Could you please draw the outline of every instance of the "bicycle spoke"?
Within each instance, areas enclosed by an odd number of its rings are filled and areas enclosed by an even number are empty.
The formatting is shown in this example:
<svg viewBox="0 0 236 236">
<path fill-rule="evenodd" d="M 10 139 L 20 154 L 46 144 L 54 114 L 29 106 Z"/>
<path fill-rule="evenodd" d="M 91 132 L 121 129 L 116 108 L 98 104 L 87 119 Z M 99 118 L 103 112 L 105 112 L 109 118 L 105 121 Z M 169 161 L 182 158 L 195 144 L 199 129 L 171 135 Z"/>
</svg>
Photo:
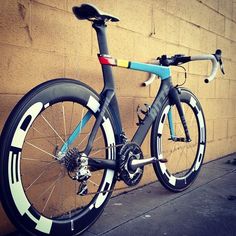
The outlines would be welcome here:
<svg viewBox="0 0 236 236">
<path fill-rule="evenodd" d="M 54 160 L 50 162 L 46 165 L 42 167 L 44 168 L 48 166 L 59 162 L 56 160 L 54 162 Z"/>
<path fill-rule="evenodd" d="M 104 150 L 102 149 L 98 150 L 95 152 L 91 154 L 94 155 Z M 95 138 L 94 143 L 95 143 L 104 136 L 101 136 L 103 135 L 99 136 L 96 140 Z M 92 149 L 91 153 L 93 151 Z"/>
<path fill-rule="evenodd" d="M 41 172 L 39 176 L 26 188 L 26 191 L 28 191 L 33 184 L 48 170 L 50 164 L 51 165 L 53 163 L 55 163 L 55 161 L 54 161 L 50 163 L 45 166 L 44 167 L 44 168 L 47 167 L 43 172 Z"/>
<path fill-rule="evenodd" d="M 78 145 L 78 147 L 83 143 L 90 134 L 89 132 Z"/>
<path fill-rule="evenodd" d="M 80 135 L 83 125 L 84 109 L 85 108 L 83 108 L 81 116 L 81 123 L 78 136 L 78 141 L 80 136 Z"/>
<path fill-rule="evenodd" d="M 175 149 L 177 142 L 174 142 L 174 144 L 171 150 L 171 153 L 169 159 L 170 160 L 175 150 Z"/>
<path fill-rule="evenodd" d="M 28 191 L 35 182 L 48 170 L 44 170 L 31 184 L 27 187 L 25 191 Z"/>
<path fill-rule="evenodd" d="M 26 157 L 20 159 L 30 161 L 42 162 L 51 163 L 51 161 L 46 161 L 37 159 L 29 158 L 24 158 Z M 56 160 L 52 162 L 58 162 Z"/>
<path fill-rule="evenodd" d="M 90 134 L 89 132 L 78 145 L 78 147 L 83 143 Z M 100 137 L 94 140 L 94 143 L 98 140 L 104 136 L 101 135 Z"/>
<path fill-rule="evenodd" d="M 41 116 L 48 125 L 59 138 L 64 144 L 65 142 L 57 132 L 48 121 L 41 113 Z"/>
<path fill-rule="evenodd" d="M 190 123 L 191 125 L 194 119 L 194 115 L 193 113 L 190 120 Z"/>
<path fill-rule="evenodd" d="M 46 134 L 44 134 L 34 127 L 32 127 L 33 129 L 41 135 L 43 136 Z M 55 144 L 54 144 L 50 141 L 47 139 L 46 140 L 47 142 L 51 144 L 51 145 L 55 147 Z M 31 140 L 30 138 L 29 140 Z M 44 137 L 44 138 L 45 138 L 46 137 Z"/>
<path fill-rule="evenodd" d="M 66 135 L 67 132 L 66 131 L 66 124 L 65 115 L 65 111 L 64 106 L 62 101 L 62 107 L 63 119 L 64 129 L 65 141 L 67 136 Z"/>
<path fill-rule="evenodd" d="M 62 209 L 64 209 L 64 205 L 65 193 L 65 184 L 63 180 L 62 182 L 62 186 L 60 186 L 61 190 L 62 190 L 61 199 L 61 205 Z"/>
<path fill-rule="evenodd" d="M 99 150 L 91 154 L 91 156 L 93 156 L 103 151 L 102 149 L 100 150 Z"/>
<path fill-rule="evenodd" d="M 74 110 L 74 101 L 72 107 L 72 113 L 71 111 L 72 114 L 70 118 L 70 123 L 69 130 L 69 134 L 71 134 L 71 127 L 73 118 Z"/>
<path fill-rule="evenodd" d="M 178 172 L 177 169 L 178 165 L 179 167 L 180 159 L 183 159 L 181 157 L 184 150 L 185 150 L 186 146 L 181 150 L 180 156 L 179 154 L 178 162 L 175 163 L 177 163 L 176 166 L 176 174 Z"/>
<path fill-rule="evenodd" d="M 46 151 L 42 149 L 31 143 L 27 141 L 25 141 L 25 143 L 35 148 L 48 155 L 54 158 L 55 160 L 57 157 Z"/>
<path fill-rule="evenodd" d="M 94 185 L 98 187 L 99 187 L 99 185 L 91 180 L 92 179 L 87 180 L 92 183 Z"/>
<path fill-rule="evenodd" d="M 190 149 L 194 155 L 196 154 L 193 150 L 193 149 L 190 145 Z"/>
<path fill-rule="evenodd" d="M 48 198 L 42 211 L 42 213 L 43 213 L 51 197 L 53 192 L 54 192 L 56 186 L 55 184 L 51 191 Z"/>
<path fill-rule="evenodd" d="M 63 177 L 65 176 L 61 175 L 62 174 L 62 170 L 59 174 L 57 179 L 46 189 L 40 194 L 36 200 L 36 203 L 40 197 L 41 199 L 41 195 L 42 197 L 48 190 L 54 186 L 57 182 L 58 181 Z"/>
</svg>

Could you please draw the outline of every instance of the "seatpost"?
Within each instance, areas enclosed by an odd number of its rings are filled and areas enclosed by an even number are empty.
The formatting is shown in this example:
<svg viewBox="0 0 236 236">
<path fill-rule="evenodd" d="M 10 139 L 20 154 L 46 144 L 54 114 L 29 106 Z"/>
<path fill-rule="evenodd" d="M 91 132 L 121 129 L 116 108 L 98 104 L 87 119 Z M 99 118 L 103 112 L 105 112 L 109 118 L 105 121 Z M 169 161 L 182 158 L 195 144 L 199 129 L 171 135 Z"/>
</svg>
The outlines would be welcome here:
<svg viewBox="0 0 236 236">
<path fill-rule="evenodd" d="M 92 26 L 96 31 L 97 35 L 98 43 L 100 54 L 104 54 L 109 55 L 108 47 L 107 43 L 106 32 L 106 27 L 107 27 L 104 21 L 94 21 L 93 25 Z M 109 89 L 114 90 L 114 81 L 113 77 L 112 70 L 111 66 L 107 65 L 101 65 L 102 67 L 103 76 L 104 80 L 104 88 L 103 90 Z"/>
<path fill-rule="evenodd" d="M 106 27 L 107 27 L 104 21 L 94 21 L 93 25 L 91 26 L 96 30 L 98 41 L 99 49 L 101 54 L 109 54 L 108 49 L 106 35 Z"/>
</svg>

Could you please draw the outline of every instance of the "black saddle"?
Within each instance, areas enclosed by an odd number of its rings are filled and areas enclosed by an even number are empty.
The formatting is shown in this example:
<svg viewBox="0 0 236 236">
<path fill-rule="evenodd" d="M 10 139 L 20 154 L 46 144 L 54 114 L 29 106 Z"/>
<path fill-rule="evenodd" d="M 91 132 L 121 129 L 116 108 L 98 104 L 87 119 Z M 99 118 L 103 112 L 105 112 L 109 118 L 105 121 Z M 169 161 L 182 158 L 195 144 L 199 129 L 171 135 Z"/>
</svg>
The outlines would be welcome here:
<svg viewBox="0 0 236 236">
<path fill-rule="evenodd" d="M 120 19 L 116 17 L 102 11 L 96 8 L 94 5 L 90 4 L 82 4 L 82 5 L 78 7 L 76 6 L 72 8 L 74 14 L 79 20 L 83 20 L 86 19 L 91 21 L 98 20 L 109 21 L 109 20 L 113 22 L 118 22 L 119 20 Z"/>
</svg>

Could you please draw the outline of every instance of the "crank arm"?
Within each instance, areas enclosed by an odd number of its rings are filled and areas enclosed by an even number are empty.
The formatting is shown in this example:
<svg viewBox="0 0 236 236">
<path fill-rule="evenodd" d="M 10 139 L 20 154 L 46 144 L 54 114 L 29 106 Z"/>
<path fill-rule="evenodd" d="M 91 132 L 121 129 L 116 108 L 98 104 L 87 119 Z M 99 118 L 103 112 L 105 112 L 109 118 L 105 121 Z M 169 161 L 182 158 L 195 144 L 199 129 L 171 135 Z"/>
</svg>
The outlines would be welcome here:
<svg viewBox="0 0 236 236">
<path fill-rule="evenodd" d="M 164 158 L 160 159 L 159 159 L 155 157 L 151 157 L 151 158 L 140 159 L 140 160 L 135 159 L 131 161 L 130 166 L 132 170 L 133 168 L 134 172 L 138 167 L 142 167 L 146 165 L 154 163 L 158 161 L 162 163 L 166 163 L 167 161 L 168 160 Z"/>
</svg>

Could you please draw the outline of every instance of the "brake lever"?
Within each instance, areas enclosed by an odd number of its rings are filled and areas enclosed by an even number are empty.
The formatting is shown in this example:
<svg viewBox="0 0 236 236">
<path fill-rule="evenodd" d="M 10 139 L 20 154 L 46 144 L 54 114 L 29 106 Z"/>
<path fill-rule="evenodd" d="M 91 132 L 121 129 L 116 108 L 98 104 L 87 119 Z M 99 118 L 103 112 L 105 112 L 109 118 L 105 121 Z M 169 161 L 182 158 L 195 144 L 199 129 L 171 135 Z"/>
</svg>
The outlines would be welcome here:
<svg viewBox="0 0 236 236">
<path fill-rule="evenodd" d="M 225 74 L 224 69 L 223 62 L 221 58 L 219 61 L 220 67 L 222 74 Z"/>
<path fill-rule="evenodd" d="M 222 51 L 219 49 L 217 49 L 215 53 L 216 54 L 213 54 L 216 58 L 220 65 L 220 67 L 222 74 L 225 74 L 223 64 L 223 62 L 221 58 Z"/>
</svg>

